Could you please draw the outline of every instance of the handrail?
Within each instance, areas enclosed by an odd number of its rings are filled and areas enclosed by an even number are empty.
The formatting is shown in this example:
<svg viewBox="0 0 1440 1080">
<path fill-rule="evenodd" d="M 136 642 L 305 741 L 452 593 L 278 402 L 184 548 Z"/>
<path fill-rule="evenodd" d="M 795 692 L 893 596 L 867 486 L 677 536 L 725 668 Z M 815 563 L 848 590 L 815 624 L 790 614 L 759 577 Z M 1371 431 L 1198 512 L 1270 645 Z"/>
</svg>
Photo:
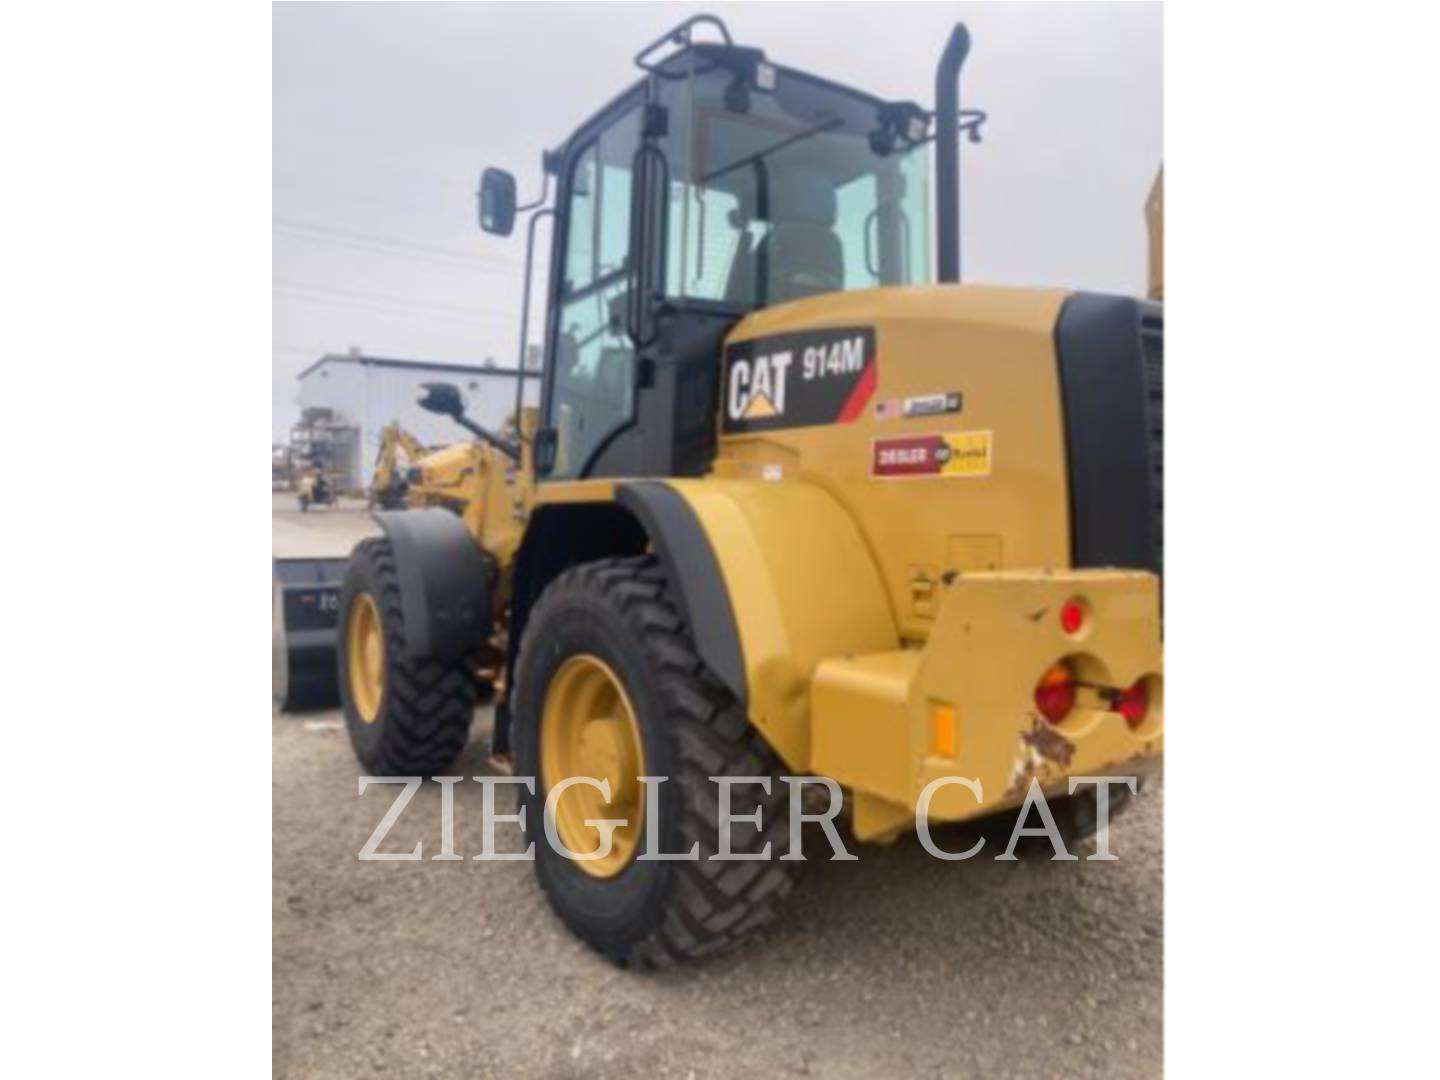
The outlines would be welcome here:
<svg viewBox="0 0 1440 1080">
<path fill-rule="evenodd" d="M 659 330 L 643 337 L 644 306 L 653 283 L 649 275 L 654 269 L 650 255 L 657 252 L 659 262 L 663 267 L 668 239 L 668 206 L 665 200 L 669 189 L 669 163 L 663 152 L 652 144 L 643 141 L 632 159 L 632 203 L 631 207 L 629 284 L 626 306 L 626 330 L 637 352 L 654 343 Z M 653 159 L 659 166 L 657 173 L 660 201 L 658 211 L 658 245 L 655 244 L 656 232 L 649 212 L 652 200 L 648 159 Z"/>
<path fill-rule="evenodd" d="M 710 24 L 718 30 L 726 46 L 733 46 L 733 41 L 726 25 L 719 17 L 710 14 L 700 13 L 687 19 L 661 36 L 638 52 L 634 59 L 635 64 L 647 73 L 656 74 L 662 62 L 647 62 L 646 58 L 657 49 L 667 44 L 688 47 L 693 44 L 693 31 L 696 26 L 703 24 Z"/>
<path fill-rule="evenodd" d="M 526 374 L 526 357 L 533 262 L 537 223 L 542 218 L 555 216 L 555 208 L 544 208 L 532 215 L 527 227 L 527 241 L 524 285 L 522 299 L 522 313 L 517 364 L 517 385 L 515 403 L 515 429 L 518 443 L 522 444 L 525 440 L 521 418 Z"/>
</svg>

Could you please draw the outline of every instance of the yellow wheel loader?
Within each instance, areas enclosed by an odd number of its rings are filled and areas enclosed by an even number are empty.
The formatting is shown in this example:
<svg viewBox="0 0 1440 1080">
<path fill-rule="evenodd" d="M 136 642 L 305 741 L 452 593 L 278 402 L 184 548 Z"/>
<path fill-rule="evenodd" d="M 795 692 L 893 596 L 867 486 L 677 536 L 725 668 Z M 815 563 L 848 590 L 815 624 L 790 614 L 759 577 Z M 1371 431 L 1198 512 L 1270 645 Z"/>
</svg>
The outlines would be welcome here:
<svg viewBox="0 0 1440 1080">
<path fill-rule="evenodd" d="M 438 508 L 456 514 L 477 544 L 508 561 L 522 533 L 523 505 L 513 504 L 511 514 L 487 513 L 486 499 L 497 504 L 507 498 L 509 457 L 494 454 L 480 438 L 429 450 L 394 421 L 382 431 L 382 443 L 370 492 L 371 502 L 388 510 Z M 290 712 L 334 707 L 340 702 L 336 673 L 338 594 L 346 559 L 291 558 L 273 560 L 272 697 L 280 710 Z M 447 383 L 426 383 L 420 406 L 451 418 L 471 431 L 478 429 L 465 415 L 463 399 L 457 387 Z M 494 649 L 479 649 L 475 656 L 478 693 L 489 694 L 499 676 L 504 657 Z M 402 453 L 411 464 L 401 469 Z M 533 426 L 533 410 L 527 410 L 528 422 Z"/>
<path fill-rule="evenodd" d="M 1072 795 L 1071 778 L 1153 773 L 1162 758 L 1163 704 L 1160 621 L 1162 308 L 1120 296 L 959 284 L 959 146 L 986 118 L 958 104 L 958 78 L 970 38 L 957 26 L 938 64 L 935 109 L 885 99 L 786 67 L 733 40 L 719 19 L 697 15 L 639 53 L 640 78 L 545 157 L 541 199 L 519 208 L 511 174 L 487 168 L 478 193 L 481 228 L 505 236 L 528 210 L 528 269 L 540 220 L 553 218 L 541 406 L 510 438 L 477 429 L 492 491 L 471 523 L 438 509 L 375 514 L 385 534 L 357 546 L 341 587 L 339 680 L 348 730 L 363 769 L 375 775 L 445 774 L 468 739 L 483 657 L 498 664 L 492 752 L 513 755 L 536 872 L 550 903 L 577 935 L 617 964 L 646 970 L 722 950 L 769 920 L 792 884 L 787 829 L 808 805 L 785 775 L 841 790 L 852 839 L 885 841 L 913 827 L 1012 812 L 1038 789 L 1075 835 L 1094 828 L 1097 799 Z M 528 272 L 520 340 L 527 341 Z"/>
<path fill-rule="evenodd" d="M 488 431 L 475 425 L 465 414 L 463 397 L 453 384 L 436 382 L 422 384 L 425 392 L 418 404 L 423 408 L 452 418 L 462 427 L 483 433 L 475 440 L 463 441 L 429 450 L 395 421 L 384 428 L 370 491 L 370 506 L 390 510 L 431 507 L 449 509 L 461 517 L 476 539 L 481 539 L 485 518 L 483 500 L 491 486 L 495 454 L 487 452 L 484 439 L 492 437 Z M 499 437 L 513 436 L 513 424 L 509 420 Z M 500 456 L 502 475 L 509 460 Z M 401 468 L 401 454 L 409 463 Z"/>
</svg>

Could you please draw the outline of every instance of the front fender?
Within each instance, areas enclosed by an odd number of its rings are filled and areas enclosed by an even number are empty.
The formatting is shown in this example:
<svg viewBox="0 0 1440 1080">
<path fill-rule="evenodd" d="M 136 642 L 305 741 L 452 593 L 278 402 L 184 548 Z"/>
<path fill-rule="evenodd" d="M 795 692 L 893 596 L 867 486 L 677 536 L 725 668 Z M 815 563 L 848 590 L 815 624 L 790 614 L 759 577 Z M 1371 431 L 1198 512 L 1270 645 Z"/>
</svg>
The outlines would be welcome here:
<svg viewBox="0 0 1440 1080">
<path fill-rule="evenodd" d="M 444 509 L 431 509 L 379 512 L 372 515 L 391 543 L 401 589 L 401 604 L 407 654 L 413 659 L 456 659 L 488 639 L 492 629 L 490 569 L 486 556 L 458 516 Z"/>
</svg>

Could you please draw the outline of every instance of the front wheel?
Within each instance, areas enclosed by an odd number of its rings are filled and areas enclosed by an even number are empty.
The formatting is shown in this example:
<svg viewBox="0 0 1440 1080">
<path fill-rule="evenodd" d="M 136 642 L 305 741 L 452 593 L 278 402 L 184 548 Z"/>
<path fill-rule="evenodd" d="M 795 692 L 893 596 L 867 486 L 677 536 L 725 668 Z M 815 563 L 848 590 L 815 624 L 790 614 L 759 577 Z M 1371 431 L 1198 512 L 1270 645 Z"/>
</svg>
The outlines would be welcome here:
<svg viewBox="0 0 1440 1080">
<path fill-rule="evenodd" d="M 575 934 L 620 966 L 651 970 L 725 949 L 770 920 L 791 886 L 792 862 L 778 861 L 788 845 L 788 801 L 777 758 L 748 722 L 744 708 L 702 663 L 658 561 L 649 556 L 588 563 L 561 575 L 546 589 L 528 619 L 517 665 L 515 743 L 520 774 L 536 777 L 536 792 L 527 796 L 525 826 L 535 845 L 536 876 L 554 909 Z M 737 783 L 729 789 L 733 818 L 761 812 L 761 827 L 739 821 L 731 826 L 732 853 L 755 855 L 770 846 L 767 860 L 716 861 L 720 787 L 711 777 L 770 778 L 769 791 L 758 783 Z M 545 795 L 570 776 L 607 781 L 609 798 L 590 784 L 571 785 L 556 799 L 553 830 L 572 854 L 601 855 L 601 834 L 589 821 L 616 821 L 608 854 L 582 862 L 552 848 L 544 829 Z M 658 854 L 685 853 L 698 844 L 699 861 L 644 860 L 649 815 L 658 816 Z M 666 777 L 652 806 L 640 776 Z"/>
<path fill-rule="evenodd" d="M 358 544 L 352 554 L 341 589 L 339 676 L 342 705 L 351 742 L 361 764 L 374 776 L 428 776 L 444 772 L 455 760 L 466 743 L 476 703 L 476 681 L 467 661 L 416 660 L 407 655 L 398 572 L 389 540 L 374 537 Z"/>
</svg>

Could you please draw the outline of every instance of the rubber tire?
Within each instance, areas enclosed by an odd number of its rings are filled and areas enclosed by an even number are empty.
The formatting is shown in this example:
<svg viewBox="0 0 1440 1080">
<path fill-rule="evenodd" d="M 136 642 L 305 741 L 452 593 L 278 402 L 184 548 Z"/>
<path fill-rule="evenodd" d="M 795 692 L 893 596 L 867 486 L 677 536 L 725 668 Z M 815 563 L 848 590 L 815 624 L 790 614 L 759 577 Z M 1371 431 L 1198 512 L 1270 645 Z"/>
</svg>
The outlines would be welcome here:
<svg viewBox="0 0 1440 1080">
<path fill-rule="evenodd" d="M 352 746 L 362 766 L 373 776 L 429 776 L 443 773 L 453 764 L 467 742 L 476 703 L 475 676 L 466 661 L 413 660 L 407 656 L 397 567 L 389 540 L 370 537 L 354 548 L 342 583 L 338 629 L 338 672 L 341 701 Z M 352 604 L 361 593 L 375 598 L 384 639 L 384 688 L 376 720 L 370 724 L 362 720 L 351 695 L 346 629 Z"/>
<path fill-rule="evenodd" d="M 514 738 L 519 775 L 536 778 L 536 791 L 524 795 L 526 837 L 535 843 L 535 873 L 551 905 L 571 931 L 616 965 L 637 970 L 661 969 L 727 949 L 772 919 L 791 888 L 795 861 L 778 861 L 788 848 L 788 788 L 776 778 L 782 766 L 749 722 L 743 707 L 701 662 L 657 560 L 649 556 L 592 562 L 563 573 L 548 586 L 529 617 L 518 657 Z M 550 847 L 543 830 L 544 791 L 540 789 L 540 722 L 549 681 L 566 658 L 583 652 L 602 658 L 623 681 L 641 730 L 647 775 L 669 777 L 660 787 L 660 853 L 687 852 L 698 841 L 700 861 L 633 861 L 612 879 L 594 878 Z M 757 783 L 731 787 L 732 813 L 737 816 L 761 809 L 763 829 L 742 823 L 731 826 L 733 852 L 756 853 L 772 845 L 767 861 L 715 861 L 720 788 L 709 776 L 771 776 L 770 794 Z"/>
</svg>

